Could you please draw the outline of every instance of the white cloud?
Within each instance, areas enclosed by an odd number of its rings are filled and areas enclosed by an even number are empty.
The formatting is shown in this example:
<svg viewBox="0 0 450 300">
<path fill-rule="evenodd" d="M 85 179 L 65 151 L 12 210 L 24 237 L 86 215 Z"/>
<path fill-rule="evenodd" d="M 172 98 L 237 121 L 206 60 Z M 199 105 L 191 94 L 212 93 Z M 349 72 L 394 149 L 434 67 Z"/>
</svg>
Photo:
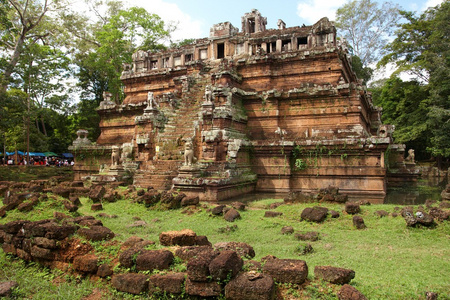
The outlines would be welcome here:
<svg viewBox="0 0 450 300">
<path fill-rule="evenodd" d="M 142 1 L 140 0 L 124 0 L 123 3 L 126 8 L 135 6 L 145 8 L 150 13 L 158 14 L 166 24 L 171 24 L 176 25 L 177 29 L 171 34 L 172 41 L 176 41 L 191 38 L 202 38 L 204 24 L 200 20 L 195 20 L 189 15 L 183 12 L 176 4 L 164 2 L 163 0 Z M 84 0 L 72 0 L 73 6 L 71 8 L 78 12 L 90 15 L 94 18 L 96 17 L 94 13 L 87 5 Z M 102 10 L 101 14 L 104 13 Z"/>
<path fill-rule="evenodd" d="M 136 0 L 128 0 L 127 2 L 129 6 L 136 6 L 145 8 L 148 12 L 157 14 L 167 23 L 175 24 L 177 26 L 177 30 L 171 34 L 172 40 L 175 41 L 190 38 L 201 38 L 202 30 L 200 29 L 204 26 L 201 21 L 197 20 L 193 20 L 192 17 L 182 11 L 176 4 L 170 3 L 165 2 L 161 0 L 144 1 Z"/>
<path fill-rule="evenodd" d="M 338 8 L 347 2 L 346 0 L 337 0 L 333 1 L 325 0 L 309 0 L 301 2 L 297 6 L 297 15 L 303 19 L 308 25 L 313 24 L 319 20 L 323 17 L 327 17 L 331 20 L 335 20 L 335 13 Z"/>
<path fill-rule="evenodd" d="M 443 2 L 443 0 L 428 0 L 422 8 L 423 12 L 424 11 L 428 8 L 430 7 L 434 7 Z"/>
</svg>

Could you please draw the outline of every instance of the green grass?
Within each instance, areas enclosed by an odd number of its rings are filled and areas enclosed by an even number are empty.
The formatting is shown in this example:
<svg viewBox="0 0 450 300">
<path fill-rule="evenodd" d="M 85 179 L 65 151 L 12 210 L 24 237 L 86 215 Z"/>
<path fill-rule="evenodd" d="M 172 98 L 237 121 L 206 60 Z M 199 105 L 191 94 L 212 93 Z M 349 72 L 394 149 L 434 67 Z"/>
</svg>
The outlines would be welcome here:
<svg viewBox="0 0 450 300">
<path fill-rule="evenodd" d="M 0 181 L 14 181 L 18 182 L 25 181 L 37 180 L 48 179 L 54 176 L 64 176 L 69 181 L 73 176 L 73 172 L 72 167 L 66 167 L 44 166 L 36 166 L 32 165 L 26 166 L 20 166 L 16 165 L 12 166 L 8 166 L 0 165 Z"/>
<path fill-rule="evenodd" d="M 341 212 L 341 217 L 337 219 L 328 218 L 324 223 L 319 224 L 300 221 L 300 215 L 303 209 L 315 204 L 284 205 L 277 208 L 283 215 L 277 218 L 264 218 L 264 208 L 277 200 L 269 199 L 251 203 L 247 211 L 241 212 L 241 219 L 233 223 L 238 226 L 238 231 L 222 233 L 217 229 L 231 225 L 222 218 L 211 216 L 203 207 L 202 211 L 189 216 L 182 214 L 181 210 L 169 211 L 158 211 L 147 209 L 142 205 L 123 201 L 104 204 L 104 212 L 118 215 L 118 219 L 102 219 L 103 223 L 117 234 L 117 239 L 122 241 L 133 235 L 157 242 L 161 232 L 173 230 L 191 229 L 199 235 L 206 235 L 212 243 L 227 241 L 245 242 L 253 246 L 258 260 L 269 254 L 282 258 L 291 258 L 304 259 L 309 267 L 311 280 L 315 265 L 331 265 L 355 270 L 356 276 L 353 282 L 364 293 L 374 299 L 408 299 L 421 297 L 428 291 L 440 292 L 441 298 L 450 297 L 450 283 L 448 279 L 450 272 L 450 226 L 448 222 L 440 223 L 435 229 L 417 228 L 406 228 L 405 221 L 400 217 L 395 218 L 391 217 L 377 218 L 373 212 L 383 209 L 393 213 L 395 205 L 374 205 L 362 207 L 362 215 L 368 228 L 364 230 L 356 230 L 352 224 L 352 217 L 341 211 L 344 205 L 328 204 L 324 206 Z M 318 231 L 322 238 L 316 242 L 311 242 L 315 252 L 301 257 L 295 252 L 300 243 L 291 235 L 280 235 L 282 226 L 293 226 L 296 231 Z M 147 227 L 126 229 L 124 225 L 134 223 L 133 217 L 138 217 L 148 223 Z M 83 214 L 96 216 L 89 209 L 90 205 L 86 203 L 81 210 Z M 151 221 L 156 218 L 160 220 L 156 223 Z"/>
<path fill-rule="evenodd" d="M 440 223 L 435 229 L 419 228 L 407 228 L 402 217 L 376 217 L 374 212 L 382 209 L 390 212 L 394 212 L 394 205 L 378 205 L 362 206 L 362 214 L 368 229 L 358 230 L 352 226 L 352 217 L 343 212 L 343 205 L 333 204 L 320 204 L 340 212 L 341 216 L 336 219 L 327 218 L 321 225 L 299 220 L 303 209 L 318 204 L 283 205 L 274 210 L 284 213 L 278 218 L 264 218 L 265 209 L 272 203 L 280 200 L 268 199 L 250 203 L 248 210 L 241 212 L 241 219 L 229 224 L 221 217 L 211 216 L 204 207 L 192 215 L 183 214 L 182 209 L 170 211 L 161 211 L 147 208 L 141 204 L 133 203 L 129 200 L 121 200 L 115 203 L 103 203 L 103 213 L 119 216 L 115 218 L 101 218 L 103 224 L 117 234 L 114 240 L 121 242 L 134 235 L 156 242 L 156 248 L 163 248 L 159 244 L 159 234 L 165 231 L 191 229 L 199 235 L 206 235 L 212 243 L 232 241 L 249 243 L 255 249 L 257 261 L 269 254 L 281 258 L 290 258 L 306 260 L 309 268 L 309 279 L 314 280 L 314 267 L 318 265 L 326 265 L 354 269 L 357 277 L 350 283 L 370 299 L 425 299 L 425 291 L 433 291 L 439 293 L 439 299 L 450 299 L 450 226 L 448 221 Z M 30 213 L 9 212 L 7 217 L 0 222 L 4 223 L 18 219 L 39 219 L 50 218 L 54 211 L 64 211 L 62 206 L 48 201 L 41 204 Z M 296 232 L 319 231 L 321 238 L 318 242 L 310 242 L 315 252 L 305 255 L 299 255 L 297 249 L 303 242 L 297 241 L 293 235 L 283 235 L 279 232 L 283 226 L 293 226 Z M 90 211 L 91 202 L 86 198 L 81 198 L 83 205 L 76 214 L 97 216 L 98 212 Z M 315 281 L 305 292 L 309 293 L 311 299 L 316 298 L 317 291 L 323 288 Z M 98 253 L 117 254 L 117 247 L 110 250 L 106 249 L 100 244 L 95 244 L 95 248 Z M 146 227 L 127 228 L 138 218 L 148 223 Z M 237 224 L 238 230 L 222 233 L 218 229 Z M 300 293 L 292 288 L 290 297 Z M 0 280 L 5 280 L 5 276 L 0 276 Z M 5 257 L 1 256 L 3 265 Z M 74 296 L 70 299 L 81 299 Z M 183 266 L 177 265 L 182 270 Z"/>
<path fill-rule="evenodd" d="M 90 294 L 95 287 L 96 283 L 90 281 L 85 279 L 83 280 L 63 273 L 57 269 L 52 270 L 33 263 L 26 263 L 20 259 L 5 255 L 2 250 L 0 252 L 0 281 L 14 280 L 18 283 L 18 287 L 14 289 L 12 294 L 11 299 L 40 299 L 45 300 L 62 299 L 81 299 Z"/>
</svg>

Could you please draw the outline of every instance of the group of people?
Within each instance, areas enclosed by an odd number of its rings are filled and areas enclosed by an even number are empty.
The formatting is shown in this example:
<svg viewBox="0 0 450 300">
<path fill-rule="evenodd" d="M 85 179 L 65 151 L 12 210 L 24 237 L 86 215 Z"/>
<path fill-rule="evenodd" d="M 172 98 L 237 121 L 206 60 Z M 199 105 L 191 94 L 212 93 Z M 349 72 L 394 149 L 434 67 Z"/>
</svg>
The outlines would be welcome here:
<svg viewBox="0 0 450 300">
<path fill-rule="evenodd" d="M 33 165 L 54 166 L 58 166 L 56 167 L 65 166 L 71 166 L 75 165 L 73 160 L 63 159 L 55 157 L 30 157 L 30 161 L 27 161 L 27 157 L 25 156 L 18 155 L 16 159 L 16 156 L 7 156 L 6 160 L 6 162 L 4 156 L 2 159 L 2 164 L 13 165 Z"/>
</svg>

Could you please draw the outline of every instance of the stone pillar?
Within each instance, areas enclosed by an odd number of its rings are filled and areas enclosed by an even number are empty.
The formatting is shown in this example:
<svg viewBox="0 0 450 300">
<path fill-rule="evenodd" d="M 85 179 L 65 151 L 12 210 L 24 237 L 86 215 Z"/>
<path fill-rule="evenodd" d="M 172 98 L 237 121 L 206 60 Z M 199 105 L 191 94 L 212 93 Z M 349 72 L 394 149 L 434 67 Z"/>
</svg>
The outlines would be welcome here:
<svg viewBox="0 0 450 300">
<path fill-rule="evenodd" d="M 276 50 L 277 52 L 281 52 L 282 50 L 282 40 L 277 40 L 276 43 Z"/>
<path fill-rule="evenodd" d="M 263 43 L 262 42 L 261 47 L 264 51 L 265 53 L 269 52 L 267 50 L 267 43 Z"/>
</svg>

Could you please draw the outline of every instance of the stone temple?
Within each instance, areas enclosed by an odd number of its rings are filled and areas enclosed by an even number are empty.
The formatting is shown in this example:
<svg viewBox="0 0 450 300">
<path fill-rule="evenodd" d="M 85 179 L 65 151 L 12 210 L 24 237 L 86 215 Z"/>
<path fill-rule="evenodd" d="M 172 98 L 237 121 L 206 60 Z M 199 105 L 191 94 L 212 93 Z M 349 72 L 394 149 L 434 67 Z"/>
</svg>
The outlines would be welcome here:
<svg viewBox="0 0 450 300">
<path fill-rule="evenodd" d="M 210 37 L 196 40 L 191 44 L 159 52 L 138 51 L 133 56 L 133 64 L 124 66 L 122 77 L 126 97 L 122 104 L 114 103 L 107 92 L 99 108 L 101 134 L 95 144 L 80 136 L 71 147 L 76 156 L 75 179 L 90 178 L 95 181 L 112 181 L 127 177 L 136 186 L 167 190 L 172 188 L 190 195 L 198 195 L 203 200 L 217 201 L 253 191 L 264 192 L 314 191 L 327 186 L 335 186 L 350 196 L 382 197 L 386 194 L 387 171 L 384 157 L 392 141 L 392 127 L 380 123 L 381 111 L 372 104 L 371 96 L 352 70 L 351 61 L 345 45 L 336 39 L 336 28 L 326 17 L 311 26 L 287 27 L 282 20 L 278 20 L 278 29 L 266 29 L 267 20 L 256 9 L 242 16 L 241 31 L 228 22 L 216 24 L 210 29 Z"/>
</svg>

